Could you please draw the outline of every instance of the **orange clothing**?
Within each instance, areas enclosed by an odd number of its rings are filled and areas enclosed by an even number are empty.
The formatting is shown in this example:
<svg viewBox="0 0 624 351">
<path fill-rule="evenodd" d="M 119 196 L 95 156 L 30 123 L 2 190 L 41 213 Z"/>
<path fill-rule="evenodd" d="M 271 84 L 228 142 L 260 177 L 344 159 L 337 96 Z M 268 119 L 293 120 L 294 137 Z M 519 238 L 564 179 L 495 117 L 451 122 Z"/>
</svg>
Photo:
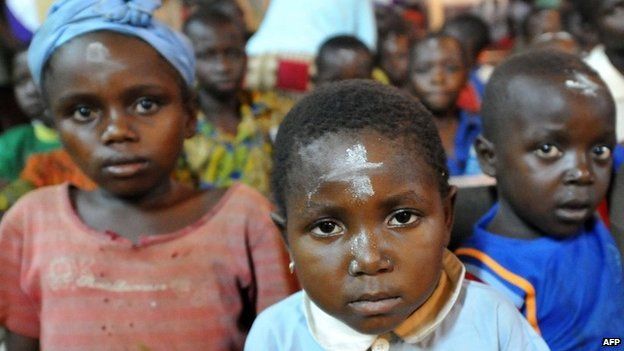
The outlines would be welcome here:
<svg viewBox="0 0 624 351">
<path fill-rule="evenodd" d="M 271 204 L 256 191 L 242 184 L 233 185 L 213 208 L 194 224 L 169 234 L 145 236 L 136 244 L 113 233 L 95 231 L 82 222 L 71 204 L 68 184 L 42 188 L 28 194 L 7 212 L 0 225 L 0 322 L 15 333 L 40 339 L 42 350 L 241 350 L 249 327 L 258 312 L 293 292 L 287 268 L 287 258 L 278 231 L 269 218 Z"/>
<path fill-rule="evenodd" d="M 59 149 L 50 152 L 31 155 L 28 159 L 26 164 L 20 176 L 21 179 L 30 183 L 36 188 L 45 186 L 61 184 L 65 182 L 69 182 L 81 189 L 88 190 L 93 190 L 98 186 L 78 168 L 64 149 Z"/>
</svg>

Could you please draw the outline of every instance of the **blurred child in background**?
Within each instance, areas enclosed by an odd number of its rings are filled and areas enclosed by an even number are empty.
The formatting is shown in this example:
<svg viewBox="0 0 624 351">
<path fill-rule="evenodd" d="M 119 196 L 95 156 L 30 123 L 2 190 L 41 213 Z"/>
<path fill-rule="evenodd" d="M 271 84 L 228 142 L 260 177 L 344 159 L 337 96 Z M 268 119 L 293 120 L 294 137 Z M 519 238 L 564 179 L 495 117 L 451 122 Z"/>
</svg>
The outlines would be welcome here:
<svg viewBox="0 0 624 351">
<path fill-rule="evenodd" d="M 457 105 L 458 94 L 465 85 L 468 71 L 468 60 L 459 42 L 454 38 L 445 34 L 432 34 L 419 41 L 412 47 L 410 55 L 410 88 L 413 95 L 420 99 L 425 106 L 433 113 L 447 157 L 447 164 L 451 176 L 474 174 L 480 173 L 477 160 L 472 145 L 481 130 L 480 117 L 460 109 Z"/>
</svg>

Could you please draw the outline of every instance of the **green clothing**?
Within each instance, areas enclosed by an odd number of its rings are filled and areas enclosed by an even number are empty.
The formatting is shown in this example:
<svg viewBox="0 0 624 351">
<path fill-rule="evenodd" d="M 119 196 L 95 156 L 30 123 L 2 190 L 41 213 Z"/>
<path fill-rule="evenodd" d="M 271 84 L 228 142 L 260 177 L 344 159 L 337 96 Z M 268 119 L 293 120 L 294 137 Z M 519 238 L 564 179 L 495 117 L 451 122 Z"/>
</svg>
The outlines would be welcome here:
<svg viewBox="0 0 624 351">
<path fill-rule="evenodd" d="M 50 129 L 40 124 L 32 124 L 16 126 L 8 130 L 4 133 L 0 135 L 0 179 L 7 181 L 12 181 L 18 178 L 29 156 L 36 153 L 50 151 L 59 148 L 61 145 L 57 136 L 50 132 Z"/>
</svg>

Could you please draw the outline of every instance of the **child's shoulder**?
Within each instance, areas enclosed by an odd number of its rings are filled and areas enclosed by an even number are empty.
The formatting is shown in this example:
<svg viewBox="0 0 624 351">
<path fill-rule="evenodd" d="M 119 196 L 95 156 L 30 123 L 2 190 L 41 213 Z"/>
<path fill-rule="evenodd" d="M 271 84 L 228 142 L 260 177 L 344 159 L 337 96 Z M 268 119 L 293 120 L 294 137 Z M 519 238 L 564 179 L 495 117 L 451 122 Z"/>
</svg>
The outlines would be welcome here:
<svg viewBox="0 0 624 351">
<path fill-rule="evenodd" d="M 69 201 L 69 183 L 64 183 L 58 185 L 46 186 L 32 190 L 19 199 L 16 203 L 7 213 L 7 215 L 12 212 L 18 212 L 38 210 L 57 211 L 65 207 L 61 206 L 67 201 Z"/>
<path fill-rule="evenodd" d="M 272 210 L 272 206 L 269 200 L 257 190 L 243 183 L 235 183 L 223 194 L 221 200 L 226 207 L 234 207 L 240 210 L 255 212 L 270 211 Z"/>
<path fill-rule="evenodd" d="M 494 288 L 476 281 L 464 280 L 462 284 L 462 291 L 456 306 L 455 333 L 465 335 L 459 329 L 463 329 L 470 334 L 478 333 L 481 345 L 488 345 L 497 344 L 504 349 L 531 350 L 549 350 L 542 338 L 534 331 L 526 320 L 509 300 Z M 507 345 L 506 349 L 503 345 Z"/>
<path fill-rule="evenodd" d="M 291 350 L 295 349 L 304 350 L 322 350 L 313 339 L 309 331 L 304 311 L 303 302 L 303 291 L 299 291 L 291 295 L 285 299 L 271 306 L 262 312 L 255 320 L 248 336 L 245 346 L 245 350 Z"/>
</svg>

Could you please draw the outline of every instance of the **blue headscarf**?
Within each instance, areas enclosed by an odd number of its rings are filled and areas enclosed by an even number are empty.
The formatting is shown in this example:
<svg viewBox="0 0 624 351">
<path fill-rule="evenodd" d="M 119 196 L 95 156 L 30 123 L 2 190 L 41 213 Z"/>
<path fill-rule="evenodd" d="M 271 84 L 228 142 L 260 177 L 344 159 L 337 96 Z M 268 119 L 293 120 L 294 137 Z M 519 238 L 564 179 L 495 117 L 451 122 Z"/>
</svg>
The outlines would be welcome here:
<svg viewBox="0 0 624 351">
<path fill-rule="evenodd" d="M 189 86 L 194 84 L 195 62 L 193 49 L 187 38 L 158 21 L 152 18 L 152 12 L 161 6 L 161 0 L 58 0 L 51 8 L 47 19 L 36 33 L 29 48 L 28 57 L 28 63 L 35 83 L 41 88 L 43 68 L 56 49 L 75 37 L 91 32 L 105 30 L 116 32 L 140 38 L 155 49 L 178 71 Z"/>
</svg>

